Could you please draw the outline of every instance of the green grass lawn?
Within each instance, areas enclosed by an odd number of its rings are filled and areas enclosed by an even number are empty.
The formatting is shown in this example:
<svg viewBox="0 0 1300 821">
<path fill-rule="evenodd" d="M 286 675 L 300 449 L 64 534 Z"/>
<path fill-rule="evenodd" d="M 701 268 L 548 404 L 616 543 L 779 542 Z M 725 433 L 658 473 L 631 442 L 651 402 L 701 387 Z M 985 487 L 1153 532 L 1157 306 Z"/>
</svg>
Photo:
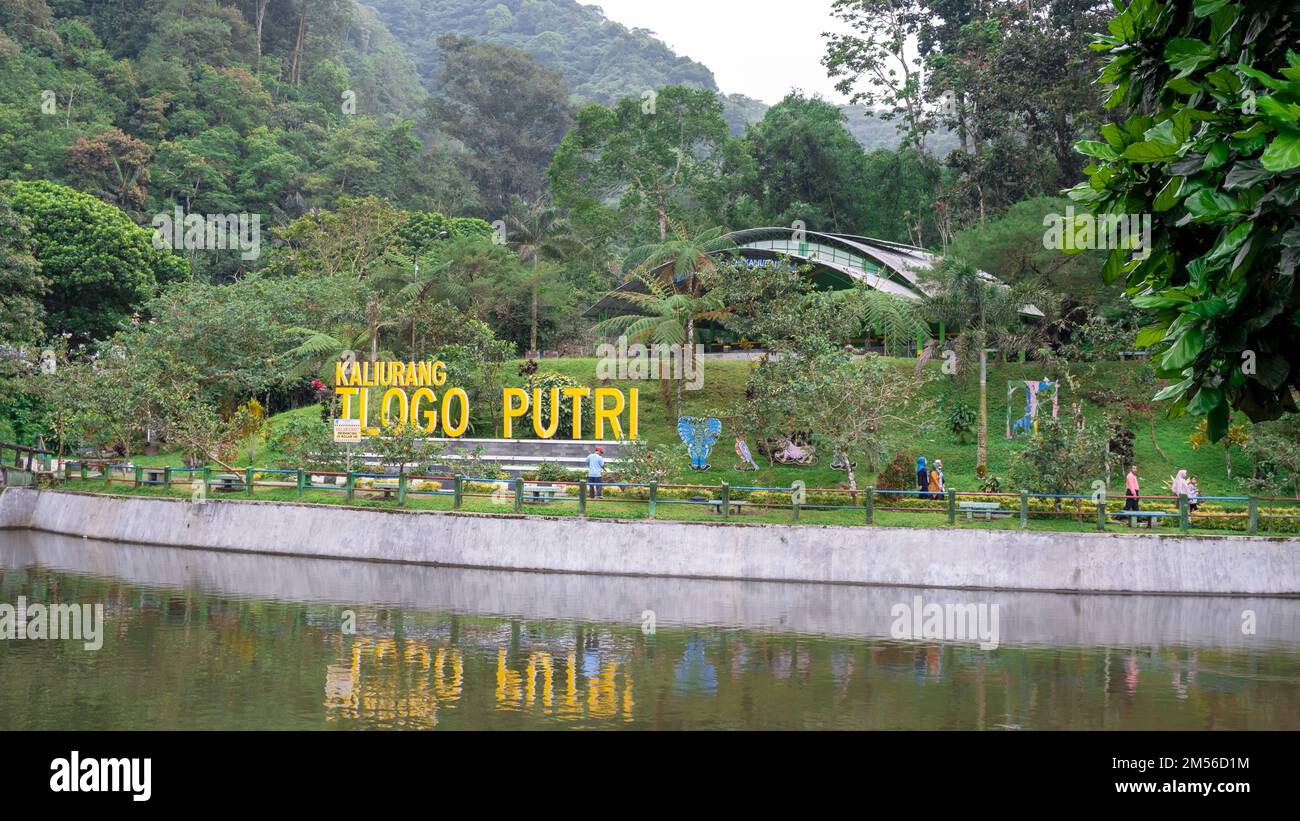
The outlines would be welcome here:
<svg viewBox="0 0 1300 821">
<path fill-rule="evenodd" d="M 1164 495 L 1163 483 L 1182 467 L 1198 477 L 1202 496 L 1236 496 L 1244 493 L 1227 473 L 1222 447 L 1212 445 L 1195 451 L 1187 441 L 1198 424 L 1191 416 L 1171 421 L 1157 415 L 1154 436 L 1164 454 L 1157 452 L 1146 424 L 1134 424 L 1135 452 L 1146 494 Z M 830 469 L 830 453 L 823 453 L 817 465 L 806 468 L 767 465 L 752 440 L 749 447 L 762 468 L 758 473 L 737 471 L 732 431 L 725 429 L 710 458 L 712 466 L 703 472 L 685 469 L 672 480 L 684 484 L 786 487 L 801 479 L 808 488 L 834 488 L 847 482 L 844 472 Z M 978 491 L 980 483 L 976 473 L 976 447 L 973 434 L 963 443 L 945 429 L 943 418 L 920 420 L 920 427 L 901 438 L 900 447 L 912 456 L 943 459 L 947 487 L 959 490 Z M 994 475 L 1004 478 L 1003 492 L 1018 491 L 1006 482 L 1013 457 L 1026 446 L 1026 441 L 1005 439 L 1006 381 L 1046 377 L 1040 364 L 995 363 L 989 369 L 989 465 Z M 743 394 L 745 381 L 755 363 L 738 360 L 707 360 L 702 391 L 684 391 L 684 413 L 709 416 Z M 640 394 L 640 436 L 650 444 L 683 448 L 676 431 L 676 416 L 663 404 L 658 381 L 615 381 L 608 384 L 625 390 L 637 386 Z M 955 394 L 975 408 L 978 403 L 978 383 L 973 379 L 954 381 L 944 376 L 929 383 L 923 392 L 937 401 Z M 540 369 L 556 371 L 587 385 L 596 385 L 596 359 L 543 359 Z M 251 464 L 268 467 L 282 465 L 284 458 L 263 441 L 258 443 Z M 135 463 L 152 467 L 181 466 L 181 454 L 173 452 L 132 458 Z M 1101 380 L 1110 384 L 1119 380 L 1125 371 L 1139 366 L 1129 362 L 1113 362 L 1100 365 Z M 314 405 L 276 415 L 271 421 L 273 430 L 295 416 L 315 417 L 320 410 Z M 1083 401 L 1084 413 L 1090 423 L 1100 424 L 1106 410 Z M 1110 479 L 1110 493 L 1122 496 L 1124 470 L 1118 467 Z M 1060 414 L 1068 414 L 1071 402 L 1082 400 L 1061 388 Z M 523 386 L 514 362 L 506 367 L 508 385 Z M 860 468 L 856 479 L 862 488 L 875 483 L 875 478 Z M 911 360 L 893 360 L 893 367 L 910 370 L 914 364 Z M 472 430 L 469 435 L 481 437 L 499 435 L 501 431 Z M 1237 454 L 1238 470 L 1249 470 L 1246 459 Z M 242 450 L 237 460 L 241 466 L 249 463 L 248 454 Z M 940 362 L 927 365 L 937 372 Z"/>
<path fill-rule="evenodd" d="M 385 497 L 382 491 L 357 486 L 349 500 L 345 487 L 309 487 L 300 493 L 287 475 L 283 484 L 255 479 L 251 494 L 240 483 L 224 493 L 214 485 L 207 494 L 208 503 L 246 499 L 314 504 L 343 505 L 364 508 L 445 511 L 457 510 L 449 481 L 440 492 L 409 492 L 403 505 L 392 493 Z M 790 504 L 748 505 L 725 516 L 709 505 L 660 500 L 654 511 L 653 519 L 737 524 L 868 525 L 866 510 L 860 506 L 833 510 L 802 507 L 796 511 Z M 887 509 L 898 504 L 878 496 L 869 523 L 877 526 L 1014 530 L 1022 527 L 1017 513 L 991 520 L 967 519 L 959 513 L 950 525 L 943 501 L 934 502 L 930 510 Z M 584 507 L 579 505 L 575 488 L 570 488 L 566 497 L 542 502 L 525 499 L 517 512 L 530 515 L 634 520 L 652 518 L 646 500 L 589 499 Z M 129 477 L 118 475 L 107 483 L 101 478 L 73 479 L 60 485 L 69 490 L 167 498 L 193 498 L 198 483 L 191 484 L 190 474 L 176 474 L 171 488 L 147 484 L 136 487 Z M 1076 508 L 1067 504 L 1061 513 L 1032 512 L 1023 529 L 1038 531 L 1097 532 L 1096 510 L 1085 503 Z M 495 497 L 481 488 L 464 490 L 459 511 L 503 515 L 516 515 L 513 492 L 503 485 L 503 492 Z M 1191 519 L 1194 535 L 1241 535 L 1245 521 L 1237 521 L 1238 529 L 1221 528 L 1212 518 Z M 1172 517 L 1157 521 L 1153 532 L 1179 536 L 1178 520 Z M 1104 527 L 1107 532 L 1129 532 L 1128 525 L 1108 518 Z M 1278 533 L 1273 521 L 1261 517 L 1260 534 Z M 1240 505 L 1230 511 L 1244 519 L 1245 505 Z M 1289 510 L 1292 519 L 1300 518 L 1300 506 Z"/>
<path fill-rule="evenodd" d="M 1199 422 L 1187 416 L 1171 422 L 1158 413 L 1154 436 L 1165 456 L 1158 454 L 1146 425 L 1135 425 L 1135 454 L 1146 491 L 1163 495 L 1162 483 L 1183 467 L 1198 477 L 1202 496 L 1242 496 L 1239 486 L 1227 475 L 1222 447 L 1212 446 L 1196 451 L 1187 442 Z M 769 469 L 750 440 L 751 451 L 763 469 L 758 473 L 737 471 L 732 431 L 725 429 L 710 458 L 711 468 L 703 472 L 691 471 L 674 478 L 685 483 L 716 484 L 727 480 L 731 485 L 789 487 L 794 480 L 803 480 L 807 486 L 832 488 L 846 481 L 844 472 L 830 469 L 831 454 L 823 453 L 817 465 L 809 468 L 777 466 Z M 1058 376 L 1044 373 L 1040 363 L 990 364 L 988 379 L 989 447 L 988 462 L 993 475 L 1007 478 L 1013 457 L 1027 445 L 1024 439 L 1005 439 L 1006 381 Z M 962 490 L 978 490 L 975 438 L 969 434 L 965 445 L 945 429 L 943 418 L 928 419 L 902 447 L 911 455 L 943 460 L 946 486 Z M 703 390 L 684 392 L 684 414 L 709 415 L 743 395 L 745 381 L 755 363 L 738 360 L 706 360 Z M 684 448 L 677 435 L 675 414 L 665 409 L 657 381 L 614 381 L 611 387 L 640 389 L 640 435 L 652 445 L 666 443 Z M 926 385 L 925 395 L 940 401 L 954 393 L 974 408 L 978 406 L 978 382 L 974 379 L 956 382 L 945 376 Z M 596 358 L 539 361 L 540 369 L 557 371 L 588 385 L 595 385 Z M 1114 362 L 1101 364 L 1102 379 L 1110 385 L 1118 381 L 1125 371 L 1140 366 L 1131 362 Z M 1083 400 L 1084 416 L 1092 423 L 1100 424 L 1106 411 Z M 1068 416 L 1072 402 L 1081 401 L 1062 386 L 1059 407 L 1061 416 Z M 1111 477 L 1110 489 L 1122 495 L 1124 468 Z M 874 478 L 861 471 L 857 477 L 860 487 L 874 484 Z M 912 371 L 914 360 L 893 360 L 893 366 Z M 937 374 L 941 363 L 932 360 L 927 366 Z M 1017 417 L 1023 405 L 1023 393 L 1017 395 Z M 509 383 L 522 386 L 523 378 L 512 378 Z M 1242 470 L 1248 469 L 1245 458 L 1238 458 Z M 1004 484 L 1002 491 L 1019 490 Z"/>
</svg>

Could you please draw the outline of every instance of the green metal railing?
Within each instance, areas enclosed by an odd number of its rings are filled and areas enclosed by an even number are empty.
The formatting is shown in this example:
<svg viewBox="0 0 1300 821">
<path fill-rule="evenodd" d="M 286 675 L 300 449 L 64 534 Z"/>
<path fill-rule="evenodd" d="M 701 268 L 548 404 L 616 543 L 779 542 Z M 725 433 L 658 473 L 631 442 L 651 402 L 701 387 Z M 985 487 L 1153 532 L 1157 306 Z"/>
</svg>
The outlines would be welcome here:
<svg viewBox="0 0 1300 821">
<path fill-rule="evenodd" d="M 1140 511 L 1124 511 L 1124 497 L 1100 494 L 988 493 L 948 489 L 936 493 L 913 490 L 782 487 L 706 484 L 605 482 L 591 483 L 584 479 L 552 481 L 468 476 L 246 467 L 231 471 L 174 467 L 158 468 L 86 461 L 65 463 L 63 478 L 102 483 L 106 490 L 115 484 L 197 494 L 254 498 L 258 489 L 288 490 L 299 501 L 309 492 L 337 494 L 347 504 L 361 499 L 392 502 L 405 508 L 411 499 L 447 497 L 453 510 L 465 510 L 467 500 L 490 499 L 494 507 L 517 513 L 552 513 L 566 506 L 579 515 L 592 515 L 604 508 L 621 512 L 641 508 L 645 519 L 661 518 L 666 506 L 691 506 L 709 510 L 724 520 L 741 519 L 750 511 L 787 510 L 790 523 L 804 522 L 809 511 L 855 512 L 853 521 L 837 520 L 835 524 L 877 524 L 881 513 L 931 516 L 926 524 L 1001 523 L 1027 529 L 1032 521 L 1073 520 L 1080 526 L 1091 521 L 1096 530 L 1144 527 L 1187 534 L 1197 529 L 1227 530 L 1249 534 L 1276 532 L 1300 534 L 1300 498 L 1245 496 L 1199 497 L 1147 496 L 1140 499 Z"/>
</svg>

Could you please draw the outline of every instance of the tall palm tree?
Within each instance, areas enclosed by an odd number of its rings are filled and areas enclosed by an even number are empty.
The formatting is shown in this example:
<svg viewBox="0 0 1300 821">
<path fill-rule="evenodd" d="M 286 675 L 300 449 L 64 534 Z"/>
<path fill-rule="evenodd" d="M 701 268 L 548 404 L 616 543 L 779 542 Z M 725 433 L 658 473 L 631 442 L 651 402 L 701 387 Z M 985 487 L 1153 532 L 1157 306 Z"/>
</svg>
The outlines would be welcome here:
<svg viewBox="0 0 1300 821">
<path fill-rule="evenodd" d="M 542 199 L 530 203 L 516 195 L 512 197 L 510 210 L 505 216 L 507 244 L 513 248 L 521 262 L 531 266 L 533 274 L 531 281 L 530 335 L 529 350 L 531 356 L 538 351 L 537 337 L 541 279 L 538 275 L 538 263 L 542 260 L 558 260 L 581 245 L 574 234 L 568 219 L 554 204 Z"/>
<path fill-rule="evenodd" d="M 635 343 L 681 346 L 684 352 L 689 346 L 696 320 L 723 318 L 727 312 L 726 307 L 719 298 L 708 293 L 676 292 L 653 274 L 642 271 L 633 275 L 645 286 L 646 292 L 626 291 L 617 293 L 618 298 L 632 305 L 638 313 L 615 316 L 596 324 L 593 330 L 603 335 L 620 335 Z M 666 409 L 672 409 L 668 385 L 669 374 L 664 370 L 660 370 L 660 382 Z M 676 394 L 676 416 L 681 417 L 684 374 L 682 379 L 678 380 Z"/>
<path fill-rule="evenodd" d="M 960 329 L 958 354 L 965 361 L 979 363 L 979 397 L 977 439 L 977 466 L 987 467 L 988 436 L 987 357 L 989 347 L 995 345 L 1005 350 L 1030 350 L 1039 344 L 1047 322 L 1033 323 L 1025 320 L 1025 308 L 1040 307 L 1040 311 L 1057 301 L 1053 295 L 1036 283 L 1024 282 L 1009 286 L 1001 283 L 962 260 L 947 257 L 932 271 L 924 275 L 925 309 L 932 321 L 945 323 L 948 328 Z"/>
<path fill-rule="evenodd" d="M 628 259 L 631 269 L 625 280 L 638 280 L 647 291 L 617 291 L 612 295 L 638 309 L 638 314 L 613 317 L 597 324 L 593 330 L 604 335 L 616 333 L 626 335 L 631 341 L 679 345 L 685 350 L 693 348 L 696 322 L 725 318 L 729 311 L 720 298 L 708 294 L 703 283 L 718 273 L 721 261 L 728 258 L 735 245 L 724 233 L 724 229 L 716 226 L 691 235 L 674 223 L 672 237 L 662 242 L 646 245 L 633 250 Z M 684 379 L 679 379 L 676 391 L 676 412 L 681 416 Z M 661 376 L 661 383 L 666 389 L 667 383 Z"/>
<path fill-rule="evenodd" d="M 346 360 L 366 345 L 370 337 L 370 329 L 354 315 L 334 317 L 334 322 L 317 329 L 299 326 L 286 329 L 288 333 L 300 337 L 302 341 L 287 353 L 288 357 L 294 363 L 289 375 L 296 377 L 323 377 L 327 384 L 333 379 L 332 368 L 333 363 Z M 337 409 L 337 394 L 332 394 L 330 412 L 333 417 Z"/>
</svg>

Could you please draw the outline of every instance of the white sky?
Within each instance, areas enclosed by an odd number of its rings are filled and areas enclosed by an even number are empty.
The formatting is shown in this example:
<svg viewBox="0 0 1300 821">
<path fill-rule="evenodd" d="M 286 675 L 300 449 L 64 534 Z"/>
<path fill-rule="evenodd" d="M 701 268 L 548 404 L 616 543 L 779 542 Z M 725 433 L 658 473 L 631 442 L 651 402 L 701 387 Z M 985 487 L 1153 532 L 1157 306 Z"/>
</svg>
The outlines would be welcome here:
<svg viewBox="0 0 1300 821">
<path fill-rule="evenodd" d="M 830 16 L 831 0 L 580 0 L 583 4 L 601 7 L 606 17 L 630 28 L 646 28 L 680 55 L 696 60 L 711 69 L 722 93 L 741 93 L 773 105 L 795 87 L 809 94 L 818 93 L 831 102 L 842 103 L 848 100 L 837 92 L 820 61 L 825 51 L 824 31 L 847 31 L 847 27 Z"/>
</svg>

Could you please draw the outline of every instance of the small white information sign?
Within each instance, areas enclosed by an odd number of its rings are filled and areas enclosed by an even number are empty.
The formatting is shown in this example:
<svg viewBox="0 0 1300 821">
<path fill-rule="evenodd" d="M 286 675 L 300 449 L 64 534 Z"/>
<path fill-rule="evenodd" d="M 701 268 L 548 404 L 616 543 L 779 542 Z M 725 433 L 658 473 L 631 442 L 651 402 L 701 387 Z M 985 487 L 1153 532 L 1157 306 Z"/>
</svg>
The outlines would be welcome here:
<svg viewBox="0 0 1300 821">
<path fill-rule="evenodd" d="M 334 441 L 337 443 L 360 443 L 361 439 L 361 419 L 334 419 Z"/>
</svg>

